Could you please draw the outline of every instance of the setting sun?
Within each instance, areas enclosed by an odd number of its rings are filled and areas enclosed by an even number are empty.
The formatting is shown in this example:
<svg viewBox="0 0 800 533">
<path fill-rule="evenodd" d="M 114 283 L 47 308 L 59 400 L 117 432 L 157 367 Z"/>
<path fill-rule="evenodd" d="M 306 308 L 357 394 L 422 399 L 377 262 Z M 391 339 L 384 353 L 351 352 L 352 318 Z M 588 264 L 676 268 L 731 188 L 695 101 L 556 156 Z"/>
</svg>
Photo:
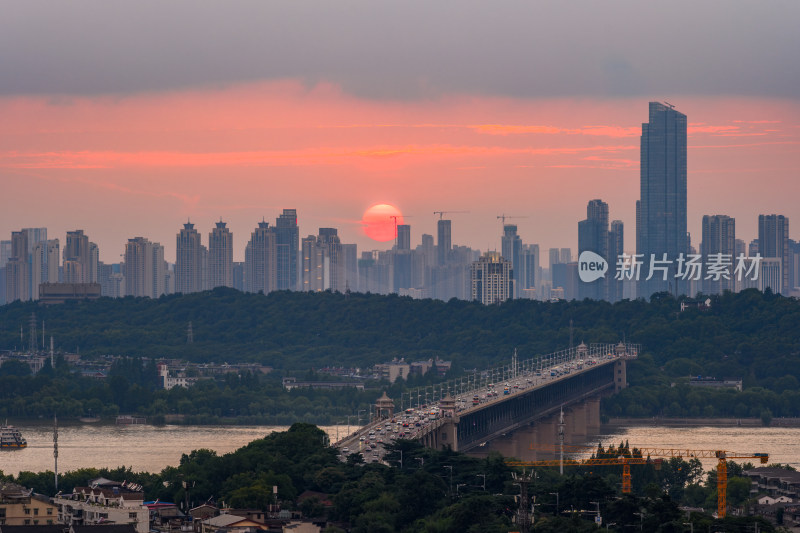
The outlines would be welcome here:
<svg viewBox="0 0 800 533">
<path fill-rule="evenodd" d="M 376 241 L 383 242 L 387 242 L 393 240 L 396 235 L 395 224 L 404 224 L 402 212 L 396 207 L 389 204 L 377 204 L 368 208 L 363 215 L 361 222 L 365 235 Z"/>
</svg>

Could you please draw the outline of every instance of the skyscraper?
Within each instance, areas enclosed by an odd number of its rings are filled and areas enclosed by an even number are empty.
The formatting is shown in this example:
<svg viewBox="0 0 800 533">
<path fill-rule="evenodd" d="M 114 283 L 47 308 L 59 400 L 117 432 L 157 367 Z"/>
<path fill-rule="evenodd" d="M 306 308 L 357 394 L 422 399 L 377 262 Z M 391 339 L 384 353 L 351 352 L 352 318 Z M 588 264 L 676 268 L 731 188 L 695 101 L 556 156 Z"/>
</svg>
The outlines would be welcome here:
<svg viewBox="0 0 800 533">
<path fill-rule="evenodd" d="M 328 290 L 345 292 L 349 280 L 344 272 L 347 267 L 337 229 L 333 228 L 320 228 L 318 237 L 311 235 L 302 240 L 303 290 L 312 292 Z"/>
<path fill-rule="evenodd" d="M 164 258 L 164 249 L 158 242 L 154 243 L 143 237 L 136 237 L 128 240 L 125 247 L 125 294 L 131 296 L 157 298 L 166 293 L 166 272 L 167 268 Z"/>
<path fill-rule="evenodd" d="M 24 231 L 12 232 L 11 247 L 11 254 L 6 265 L 6 302 L 12 302 L 18 300 L 26 301 L 31 298 L 29 290 L 28 243 L 27 239 L 29 235 Z"/>
<path fill-rule="evenodd" d="M 187 294 L 204 290 L 203 279 L 203 257 L 205 250 L 201 243 L 201 236 L 192 223 L 187 222 L 177 235 L 175 274 L 175 292 Z"/>
<path fill-rule="evenodd" d="M 609 273 L 607 274 L 608 284 L 608 301 L 615 302 L 623 300 L 623 280 L 616 278 L 616 268 L 617 260 L 624 252 L 624 223 L 620 220 L 613 220 L 610 225 L 610 229 L 608 235 Z"/>
<path fill-rule="evenodd" d="M 298 252 L 300 244 L 299 239 L 299 229 L 296 209 L 284 209 L 282 214 L 276 220 L 276 224 L 274 230 L 276 237 L 277 282 L 277 290 L 298 290 Z"/>
<path fill-rule="evenodd" d="M 792 287 L 789 287 L 790 269 L 790 251 L 788 243 L 789 227 L 789 220 L 786 216 L 772 214 L 774 215 L 759 215 L 758 224 L 759 231 L 758 246 L 758 251 L 763 258 L 779 258 L 781 265 L 781 288 L 772 286 L 773 291 L 789 295 Z"/>
<path fill-rule="evenodd" d="M 522 272 L 515 274 L 516 278 L 521 286 L 518 292 L 525 289 L 536 289 L 541 277 L 540 256 L 540 249 L 538 244 L 531 244 L 527 245 L 523 245 L 521 255 Z"/>
<path fill-rule="evenodd" d="M 83 230 L 67 231 L 66 241 L 63 253 L 64 279 L 64 283 L 89 283 L 96 282 L 97 264 L 92 262 L 97 260 L 99 254 L 93 251 L 92 244 L 96 249 L 95 243 L 90 243 L 88 237 L 84 234 Z"/>
<path fill-rule="evenodd" d="M 580 221 L 578 225 L 578 235 L 579 255 L 586 251 L 594 252 L 604 258 L 609 264 L 609 270 L 613 271 L 612 265 L 616 262 L 610 260 L 608 250 L 609 240 L 608 229 L 609 211 L 608 204 L 599 199 L 589 201 L 587 208 L 587 219 Z M 591 283 L 581 282 L 579 285 L 578 298 L 588 298 L 598 300 L 608 299 L 608 275 L 593 281 Z"/>
<path fill-rule="evenodd" d="M 720 294 L 726 290 L 734 292 L 736 286 L 735 281 L 734 268 L 736 264 L 736 254 L 735 219 L 725 215 L 704 215 L 702 221 L 702 239 L 700 247 L 700 252 L 704 266 L 710 265 L 715 258 L 729 262 L 727 279 L 722 275 L 715 280 L 717 276 L 713 275 L 707 279 L 709 272 L 704 272 L 702 282 L 702 292 L 707 295 Z"/>
<path fill-rule="evenodd" d="M 437 223 L 437 264 L 440 266 L 447 264 L 452 246 L 452 231 L 451 220 L 444 220 L 440 219 Z"/>
<path fill-rule="evenodd" d="M 210 288 L 222 286 L 229 287 L 233 287 L 233 235 L 221 219 L 215 226 L 209 234 L 208 264 L 210 283 Z"/>
<path fill-rule="evenodd" d="M 504 224 L 503 229 L 503 235 L 501 238 L 501 250 L 502 256 L 512 264 L 512 269 L 516 280 L 523 271 L 522 264 L 522 240 L 517 234 L 517 226 L 513 224 Z M 513 297 L 518 298 L 520 289 L 522 288 L 520 283 L 516 283 Z"/>
<path fill-rule="evenodd" d="M 406 224 L 402 224 L 397 226 L 397 250 L 411 250 L 411 226 Z"/>
<path fill-rule="evenodd" d="M 487 305 L 500 303 L 513 298 L 513 282 L 512 264 L 499 253 L 489 251 L 471 264 L 470 270 L 471 290 L 471 299 Z"/>
<path fill-rule="evenodd" d="M 685 115 L 675 110 L 673 106 L 655 102 L 649 102 L 649 122 L 643 123 L 640 147 L 640 200 L 637 204 L 637 254 L 643 254 L 642 278 L 646 278 L 651 258 L 660 261 L 666 258 L 670 265 L 664 280 L 664 274 L 655 274 L 651 280 L 640 282 L 640 295 L 649 298 L 654 292 L 669 291 L 676 294 L 687 294 L 687 283 L 675 279 L 677 260 L 680 253 L 688 254 L 687 217 L 687 120 Z"/>
<path fill-rule="evenodd" d="M 256 293 L 261 292 L 265 294 L 277 289 L 277 233 L 269 227 L 269 223 L 261 221 L 251 234 L 251 238 L 246 247 L 245 254 L 245 285 L 245 291 Z"/>
</svg>

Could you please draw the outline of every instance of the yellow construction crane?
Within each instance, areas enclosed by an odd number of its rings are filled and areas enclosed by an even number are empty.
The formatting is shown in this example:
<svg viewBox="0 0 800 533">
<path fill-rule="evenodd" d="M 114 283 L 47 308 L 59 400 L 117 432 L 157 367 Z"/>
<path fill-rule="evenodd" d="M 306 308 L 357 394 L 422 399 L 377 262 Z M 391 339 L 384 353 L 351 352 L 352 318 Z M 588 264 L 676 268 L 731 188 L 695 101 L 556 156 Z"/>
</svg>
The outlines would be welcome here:
<svg viewBox="0 0 800 533">
<path fill-rule="evenodd" d="M 634 448 L 637 452 L 641 453 L 641 457 L 634 457 L 620 456 L 613 458 L 591 458 L 580 461 L 572 459 L 567 460 L 519 461 L 506 462 L 511 466 L 526 466 L 524 467 L 571 465 L 577 466 L 610 465 L 623 465 L 622 488 L 622 493 L 631 493 L 630 464 L 652 464 L 659 470 L 663 458 L 714 458 L 718 459 L 717 476 L 718 504 L 717 509 L 718 518 L 724 518 L 726 514 L 727 500 L 727 459 L 758 459 L 762 465 L 769 461 L 769 453 L 744 453 L 721 450 L 701 450 L 666 448 Z M 568 446 L 563 447 L 575 452 L 579 451 L 586 452 L 593 449 L 585 446 Z"/>
</svg>

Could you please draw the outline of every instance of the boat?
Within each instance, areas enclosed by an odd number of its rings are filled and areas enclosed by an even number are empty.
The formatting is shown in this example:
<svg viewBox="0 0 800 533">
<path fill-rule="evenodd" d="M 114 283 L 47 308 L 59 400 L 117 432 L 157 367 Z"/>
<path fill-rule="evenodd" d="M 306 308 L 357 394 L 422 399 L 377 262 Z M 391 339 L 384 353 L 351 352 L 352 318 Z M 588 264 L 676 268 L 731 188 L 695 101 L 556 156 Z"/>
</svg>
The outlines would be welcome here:
<svg viewBox="0 0 800 533">
<path fill-rule="evenodd" d="M 11 426 L 7 425 L 0 426 L 0 449 L 18 449 L 27 447 L 27 442 L 25 438 L 23 438 L 19 430 L 13 426 Z"/>
<path fill-rule="evenodd" d="M 139 417 L 128 415 L 121 415 L 116 417 L 116 425 L 133 425 L 146 424 L 146 417 Z"/>
</svg>

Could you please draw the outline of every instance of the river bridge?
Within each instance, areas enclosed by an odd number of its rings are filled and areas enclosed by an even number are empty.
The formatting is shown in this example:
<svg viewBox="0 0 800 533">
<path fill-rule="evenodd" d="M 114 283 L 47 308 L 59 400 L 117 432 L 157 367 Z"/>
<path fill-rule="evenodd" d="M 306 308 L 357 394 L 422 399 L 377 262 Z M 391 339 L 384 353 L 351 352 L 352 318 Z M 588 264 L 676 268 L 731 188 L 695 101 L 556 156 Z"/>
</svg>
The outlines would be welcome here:
<svg viewBox="0 0 800 533">
<path fill-rule="evenodd" d="M 553 455 L 538 450 L 549 448 L 561 441 L 568 444 L 582 443 L 600 429 L 600 399 L 602 395 L 615 393 L 626 387 L 626 362 L 637 357 L 640 350 L 640 345 L 621 342 L 617 344 L 582 344 L 573 348 L 520 361 L 515 354 L 510 364 L 476 372 L 444 383 L 404 392 L 398 404 L 384 395 L 378 400 L 370 423 L 335 444 L 345 454 L 352 452 L 371 452 L 373 461 L 382 461 L 384 443 L 396 438 L 416 439 L 428 447 L 439 449 L 449 448 L 473 455 L 485 455 L 493 450 L 525 460 L 535 460 Z"/>
</svg>

